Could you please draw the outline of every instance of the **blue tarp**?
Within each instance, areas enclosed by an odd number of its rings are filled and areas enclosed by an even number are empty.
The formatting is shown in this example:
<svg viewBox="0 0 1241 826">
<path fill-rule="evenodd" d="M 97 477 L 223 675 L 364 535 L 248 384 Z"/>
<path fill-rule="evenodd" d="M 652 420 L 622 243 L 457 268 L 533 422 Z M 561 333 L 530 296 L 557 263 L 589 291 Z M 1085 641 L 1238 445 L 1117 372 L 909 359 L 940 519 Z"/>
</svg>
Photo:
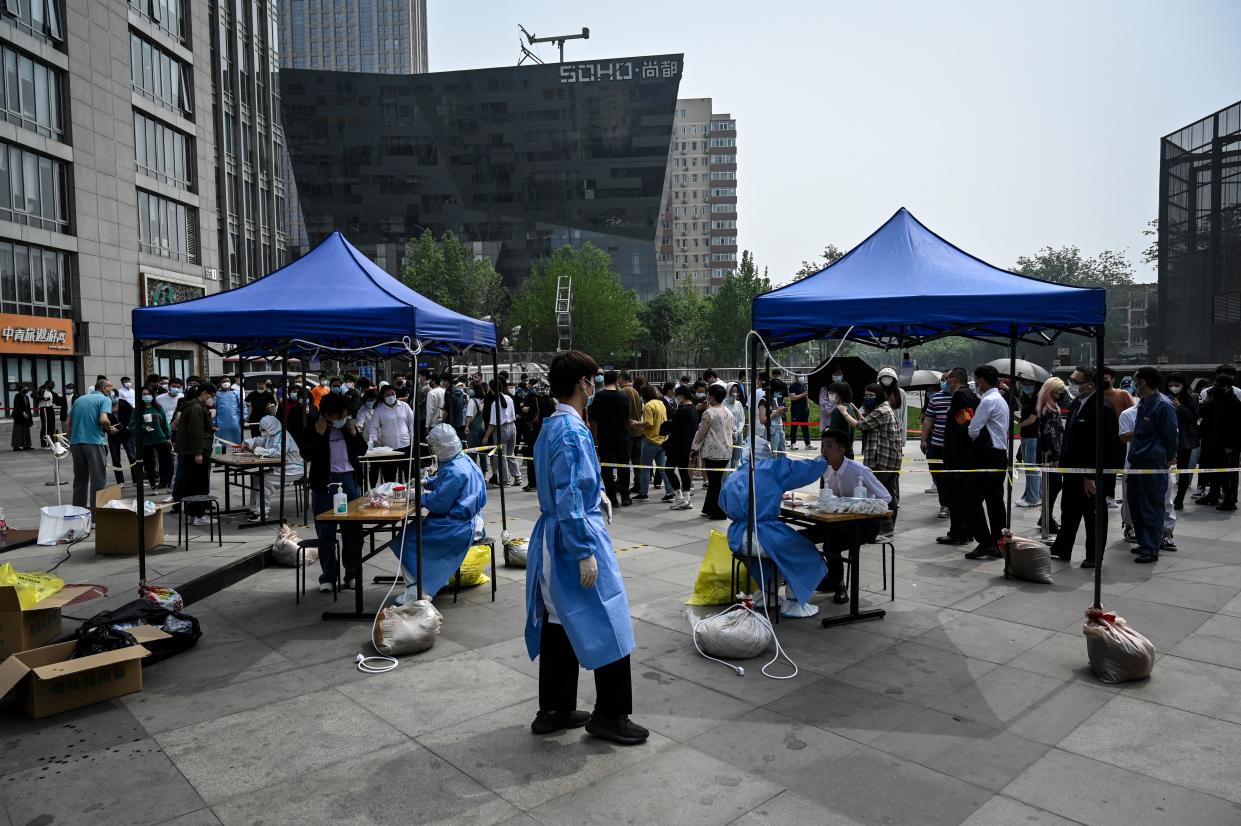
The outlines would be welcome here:
<svg viewBox="0 0 1241 826">
<path fill-rule="evenodd" d="M 752 326 L 772 348 L 820 338 L 841 338 L 852 325 L 849 340 L 898 346 L 900 339 L 928 339 L 949 334 L 1007 340 L 1015 329 L 1018 338 L 1042 331 L 1072 330 L 1081 332 L 1106 321 L 1106 290 L 1062 286 L 999 269 L 964 252 L 927 228 L 903 207 L 878 230 L 842 258 L 811 276 L 756 297 L 752 306 Z"/>
<path fill-rule="evenodd" d="M 378 346 L 407 337 L 419 339 L 432 351 L 473 346 L 486 350 L 497 346 L 495 325 L 451 311 L 411 290 L 368 259 L 336 231 L 301 258 L 243 287 L 180 303 L 134 309 L 132 313 L 133 336 L 139 341 L 182 340 L 234 344 L 250 352 L 276 347 L 293 350 L 313 350 L 307 345 L 291 346 L 291 342 L 304 341 L 327 348 L 346 349 Z"/>
</svg>

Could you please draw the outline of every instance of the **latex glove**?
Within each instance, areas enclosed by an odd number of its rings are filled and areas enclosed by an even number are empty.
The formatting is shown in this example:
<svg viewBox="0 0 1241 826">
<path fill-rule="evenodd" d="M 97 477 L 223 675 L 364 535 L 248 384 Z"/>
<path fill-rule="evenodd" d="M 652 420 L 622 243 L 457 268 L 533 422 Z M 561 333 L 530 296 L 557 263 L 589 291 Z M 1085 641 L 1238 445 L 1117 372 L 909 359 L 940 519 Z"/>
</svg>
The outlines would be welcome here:
<svg viewBox="0 0 1241 826">
<path fill-rule="evenodd" d="M 606 523 L 610 525 L 612 522 L 613 512 L 611 502 L 606 497 L 606 495 L 601 495 L 600 502 L 600 508 Z"/>
<path fill-rule="evenodd" d="M 595 557 L 592 555 L 581 560 L 579 564 L 580 580 L 580 584 L 585 588 L 593 587 L 596 581 L 598 573 L 598 566 Z"/>
</svg>

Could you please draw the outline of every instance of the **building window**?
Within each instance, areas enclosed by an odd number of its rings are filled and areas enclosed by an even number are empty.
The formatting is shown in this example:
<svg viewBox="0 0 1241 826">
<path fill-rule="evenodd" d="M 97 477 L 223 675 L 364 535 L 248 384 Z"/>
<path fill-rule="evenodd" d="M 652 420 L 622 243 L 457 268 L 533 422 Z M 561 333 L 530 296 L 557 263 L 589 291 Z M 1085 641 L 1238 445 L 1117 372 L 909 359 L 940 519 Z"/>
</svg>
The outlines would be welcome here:
<svg viewBox="0 0 1241 826">
<path fill-rule="evenodd" d="M 713 121 L 711 124 L 712 131 L 735 131 L 736 127 L 735 120 L 726 120 L 724 121 Z"/>
<path fill-rule="evenodd" d="M 0 245 L 0 312 L 49 317 L 71 317 L 72 297 L 68 255 L 63 252 L 27 245 L 2 241 Z"/>
<path fill-rule="evenodd" d="M 711 239 L 711 246 L 736 246 L 736 236 L 713 236 Z"/>
<path fill-rule="evenodd" d="M 134 110 L 135 165 L 138 171 L 162 182 L 188 191 L 193 188 L 193 155 L 191 139 L 184 134 Z"/>
<path fill-rule="evenodd" d="M 711 213 L 731 213 L 736 211 L 736 205 L 732 204 L 711 204 Z"/>
<path fill-rule="evenodd" d="M 54 42 L 63 42 L 63 33 L 60 0 L 4 0 L 1 9 L 4 19 L 10 21 L 19 28 L 43 40 Z"/>
<path fill-rule="evenodd" d="M 711 229 L 736 229 L 736 220 L 717 220 L 712 222 Z"/>
<path fill-rule="evenodd" d="M 164 50 L 131 32 L 131 82 L 134 89 L 144 96 L 188 117 L 193 114 L 192 97 L 192 69 Z"/>
<path fill-rule="evenodd" d="M 710 138 L 710 147 L 714 148 L 727 147 L 736 147 L 736 138 L 728 137 L 730 138 Z"/>
<path fill-rule="evenodd" d="M 10 145 L 0 143 L 0 220 L 7 220 L 57 232 L 69 232 L 68 198 L 68 172 L 65 164 L 61 161 Z"/>
<path fill-rule="evenodd" d="M 729 181 L 736 180 L 736 171 L 714 171 L 709 174 L 711 174 L 711 180 L 716 181 Z"/>
<path fill-rule="evenodd" d="M 198 263 L 197 222 L 196 210 L 171 200 L 140 190 L 138 190 L 139 249 L 144 252 L 190 263 Z"/>
<path fill-rule="evenodd" d="M 175 37 L 180 41 L 185 42 L 187 37 L 186 15 L 188 0 L 129 0 L 129 6 L 157 24 L 162 29 Z"/>
<path fill-rule="evenodd" d="M 16 51 L 6 44 L 2 48 L 4 72 L 4 85 L 0 92 L 6 119 L 27 129 L 47 136 L 59 138 L 63 136 L 63 112 L 62 79 L 59 71 Z"/>
<path fill-rule="evenodd" d="M 734 197 L 737 195 L 737 191 L 735 187 L 717 187 L 711 189 L 711 197 Z"/>
</svg>

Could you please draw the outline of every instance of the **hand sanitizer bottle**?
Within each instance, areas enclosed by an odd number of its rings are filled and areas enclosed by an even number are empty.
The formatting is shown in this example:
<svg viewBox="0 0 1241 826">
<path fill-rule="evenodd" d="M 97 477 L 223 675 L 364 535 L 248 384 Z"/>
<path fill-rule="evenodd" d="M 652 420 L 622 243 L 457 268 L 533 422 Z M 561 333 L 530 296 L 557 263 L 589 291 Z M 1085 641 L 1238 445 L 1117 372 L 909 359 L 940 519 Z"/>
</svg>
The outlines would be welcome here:
<svg viewBox="0 0 1241 826">
<path fill-rule="evenodd" d="M 854 489 L 853 493 L 853 497 L 859 499 L 868 499 L 868 492 L 864 484 L 859 483 Z"/>
<path fill-rule="evenodd" d="M 330 483 L 336 490 L 333 496 L 333 509 L 336 514 L 346 514 L 348 510 L 348 497 L 344 492 L 342 483 Z"/>
</svg>

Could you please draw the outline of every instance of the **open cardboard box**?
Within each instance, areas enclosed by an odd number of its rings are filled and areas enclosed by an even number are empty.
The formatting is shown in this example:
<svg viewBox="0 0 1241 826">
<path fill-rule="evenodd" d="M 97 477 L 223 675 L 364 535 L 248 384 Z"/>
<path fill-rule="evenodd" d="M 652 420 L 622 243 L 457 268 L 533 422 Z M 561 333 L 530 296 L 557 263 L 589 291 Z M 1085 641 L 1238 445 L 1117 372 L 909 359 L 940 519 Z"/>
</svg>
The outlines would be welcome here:
<svg viewBox="0 0 1241 826">
<path fill-rule="evenodd" d="M 70 659 L 77 641 L 69 641 L 14 654 L 0 664 L 0 697 L 16 687 L 20 704 L 29 718 L 40 718 L 137 692 L 142 690 L 141 659 L 151 653 L 141 644 L 171 636 L 154 626 L 142 625 L 127 629 L 138 641 L 139 645 L 74 659 Z"/>
<path fill-rule="evenodd" d="M 127 555 L 136 556 L 138 552 L 138 538 L 134 511 L 106 507 L 107 502 L 122 499 L 120 485 L 114 485 L 100 490 L 96 494 L 96 505 L 94 513 L 95 553 L 103 555 Z M 147 550 L 163 544 L 164 538 L 163 514 L 171 505 L 157 505 L 154 513 L 143 518 Z"/>
<path fill-rule="evenodd" d="M 67 586 L 58 592 L 39 601 L 29 608 L 22 609 L 16 586 L 0 586 L 0 662 L 17 653 L 31 649 L 60 634 L 62 627 L 61 609 L 78 597 L 91 591 L 91 586 Z"/>
</svg>

